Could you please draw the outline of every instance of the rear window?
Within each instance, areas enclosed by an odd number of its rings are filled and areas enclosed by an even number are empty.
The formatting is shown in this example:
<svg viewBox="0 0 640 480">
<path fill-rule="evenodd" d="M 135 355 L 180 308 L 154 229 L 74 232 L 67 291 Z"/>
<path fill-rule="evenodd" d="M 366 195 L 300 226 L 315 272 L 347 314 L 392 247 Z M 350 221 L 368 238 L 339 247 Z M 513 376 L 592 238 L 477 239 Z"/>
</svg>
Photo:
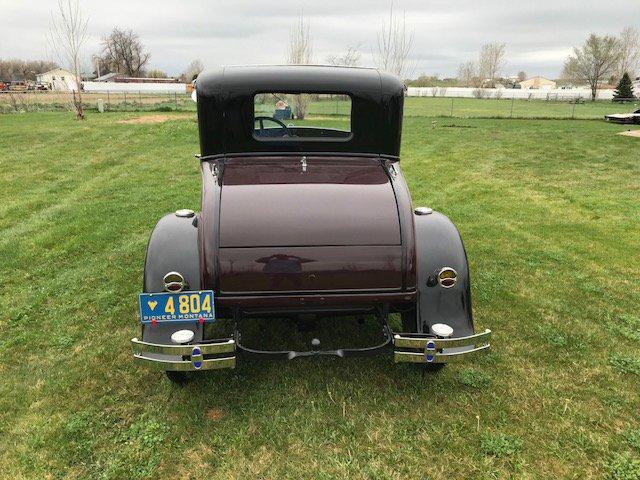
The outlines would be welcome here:
<svg viewBox="0 0 640 480">
<path fill-rule="evenodd" d="M 348 140 L 352 137 L 351 124 L 352 103 L 350 97 L 344 94 L 308 93 L 277 93 L 270 92 L 255 94 L 254 99 L 254 108 L 253 137 L 260 141 L 297 141 L 312 140 L 343 141 Z"/>
</svg>

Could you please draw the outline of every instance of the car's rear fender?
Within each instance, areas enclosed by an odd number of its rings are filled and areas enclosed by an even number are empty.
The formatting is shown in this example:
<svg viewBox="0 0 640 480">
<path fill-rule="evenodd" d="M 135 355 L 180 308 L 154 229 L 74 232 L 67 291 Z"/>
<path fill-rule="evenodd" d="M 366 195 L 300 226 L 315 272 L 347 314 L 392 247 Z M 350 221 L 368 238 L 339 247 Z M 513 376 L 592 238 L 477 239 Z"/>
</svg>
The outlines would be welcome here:
<svg viewBox="0 0 640 480">
<path fill-rule="evenodd" d="M 179 216 L 177 212 L 163 216 L 157 223 L 149 240 L 145 261 L 143 287 L 144 293 L 164 291 L 164 276 L 170 272 L 179 272 L 185 279 L 185 290 L 199 290 L 201 285 L 200 276 L 200 267 L 198 243 L 198 226 L 199 216 L 195 214 L 188 216 Z M 176 329 L 175 324 L 143 325 L 142 339 L 147 342 L 162 344 L 171 344 L 170 336 Z M 201 325 L 195 323 L 188 328 L 193 330 L 195 334 L 194 342 L 203 339 L 203 329 Z"/>
<path fill-rule="evenodd" d="M 469 271 L 465 249 L 459 232 L 449 218 L 440 213 L 434 211 L 426 214 L 414 215 L 416 242 L 417 278 L 418 288 L 417 311 L 417 333 L 430 333 L 430 326 L 437 323 L 449 324 L 453 329 L 453 337 L 462 337 L 474 334 L 472 314 Z M 445 288 L 437 282 L 437 275 L 444 267 L 449 267 L 457 271 L 457 281 L 453 287 Z"/>
</svg>

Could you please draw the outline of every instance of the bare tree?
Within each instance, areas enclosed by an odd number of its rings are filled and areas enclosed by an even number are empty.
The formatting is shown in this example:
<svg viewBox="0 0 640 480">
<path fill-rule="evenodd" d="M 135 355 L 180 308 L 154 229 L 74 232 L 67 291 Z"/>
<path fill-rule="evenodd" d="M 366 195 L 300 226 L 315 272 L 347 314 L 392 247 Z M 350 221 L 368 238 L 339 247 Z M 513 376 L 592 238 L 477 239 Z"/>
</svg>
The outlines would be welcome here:
<svg viewBox="0 0 640 480">
<path fill-rule="evenodd" d="M 473 61 L 469 61 L 460 65 L 458 69 L 458 79 L 462 82 L 463 86 L 476 88 L 480 88 L 482 86 L 483 80 L 477 63 Z"/>
<path fill-rule="evenodd" d="M 623 77 L 624 73 L 628 73 L 632 78 L 635 77 L 636 72 L 640 64 L 640 34 L 637 29 L 630 27 L 626 27 L 621 33 L 619 37 L 620 56 L 616 74 L 618 80 Z"/>
<path fill-rule="evenodd" d="M 402 17 L 398 17 L 394 14 L 393 7 L 393 3 L 391 3 L 388 21 L 383 23 L 377 37 L 377 63 L 382 70 L 392 73 L 402 78 L 407 74 L 407 61 L 413 46 L 414 36 L 414 31 L 407 31 L 406 16 L 404 12 Z"/>
<path fill-rule="evenodd" d="M 84 114 L 82 102 L 82 94 L 80 68 L 80 58 L 81 50 L 87 39 L 87 21 L 82 14 L 79 5 L 78 0 L 58 0 L 58 8 L 55 14 L 51 14 L 50 39 L 53 50 L 70 66 L 75 78 L 75 84 L 76 88 L 71 90 L 73 104 L 77 119 L 84 119 Z"/>
<path fill-rule="evenodd" d="M 310 28 L 307 21 L 306 23 L 302 12 L 299 18 L 291 29 L 288 57 L 288 64 L 307 65 L 312 62 L 313 50 L 310 34 Z M 309 105 L 311 101 L 311 95 L 303 94 L 293 96 L 294 112 L 295 117 L 299 119 L 304 119 L 308 112 Z"/>
<path fill-rule="evenodd" d="M 138 77 L 142 76 L 151 56 L 145 49 L 138 35 L 131 30 L 121 30 L 116 27 L 110 34 L 102 38 L 102 67 L 103 71 L 112 71 L 118 73 L 123 73 L 131 77 Z"/>
<path fill-rule="evenodd" d="M 497 42 L 484 44 L 481 48 L 478 63 L 479 74 L 482 78 L 483 83 L 488 80 L 491 84 L 490 87 L 494 87 L 492 86 L 504 64 L 505 54 L 506 49 L 505 45 Z"/>
<path fill-rule="evenodd" d="M 615 37 L 609 36 L 599 36 L 592 33 L 581 48 L 574 47 L 573 52 L 566 60 L 563 70 L 563 76 L 568 79 L 578 82 L 587 82 L 591 90 L 592 101 L 596 100 L 598 87 L 602 80 L 613 74 L 619 63 L 620 53 L 619 42 Z"/>
<path fill-rule="evenodd" d="M 352 67 L 358 65 L 361 57 L 361 54 L 359 50 L 359 46 L 349 46 L 346 52 L 340 55 L 331 55 L 327 57 L 327 63 L 331 65 L 340 66 L 345 66 Z"/>
<path fill-rule="evenodd" d="M 527 77 L 526 72 L 522 71 L 519 71 L 517 75 L 517 78 L 518 82 L 522 82 L 522 81 L 526 80 Z"/>
<path fill-rule="evenodd" d="M 0 80 L 4 80 L 8 81 L 12 80 L 27 81 L 33 81 L 36 79 L 36 75 L 57 68 L 58 66 L 55 62 L 38 60 L 40 61 L 35 61 L 15 59 L 11 59 L 9 60 L 0 60 Z"/>
<path fill-rule="evenodd" d="M 196 59 L 191 61 L 181 76 L 182 80 L 186 82 L 190 82 L 196 79 L 199 74 L 205 69 L 202 63 L 199 59 Z"/>
</svg>

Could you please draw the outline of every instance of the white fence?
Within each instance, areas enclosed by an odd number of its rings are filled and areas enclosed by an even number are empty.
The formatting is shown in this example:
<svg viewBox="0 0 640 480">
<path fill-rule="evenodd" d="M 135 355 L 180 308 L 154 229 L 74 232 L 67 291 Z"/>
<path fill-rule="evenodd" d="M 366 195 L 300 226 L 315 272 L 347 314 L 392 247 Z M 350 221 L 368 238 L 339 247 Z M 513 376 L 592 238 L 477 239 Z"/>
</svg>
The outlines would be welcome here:
<svg viewBox="0 0 640 480">
<path fill-rule="evenodd" d="M 498 89 L 480 89 L 464 87 L 408 87 L 408 96 L 413 97 L 445 97 L 468 98 L 492 98 L 534 100 L 558 101 L 587 100 L 591 100 L 591 91 L 588 89 L 508 89 L 504 88 Z M 614 90 L 606 89 L 608 90 L 598 90 L 597 95 L 597 100 L 612 100 Z"/>
<path fill-rule="evenodd" d="M 135 83 L 113 82 L 96 82 L 84 81 L 83 86 L 85 92 L 114 93 L 127 93 L 132 92 L 145 94 L 148 93 L 169 93 L 186 94 L 186 83 Z"/>
</svg>

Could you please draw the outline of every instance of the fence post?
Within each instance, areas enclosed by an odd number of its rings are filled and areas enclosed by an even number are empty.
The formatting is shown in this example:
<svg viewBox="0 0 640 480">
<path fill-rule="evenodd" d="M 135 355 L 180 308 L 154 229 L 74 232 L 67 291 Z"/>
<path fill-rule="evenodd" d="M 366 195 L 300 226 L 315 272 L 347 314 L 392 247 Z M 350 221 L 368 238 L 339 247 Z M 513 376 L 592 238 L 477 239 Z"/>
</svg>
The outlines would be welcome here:
<svg viewBox="0 0 640 480">
<path fill-rule="evenodd" d="M 128 102 L 127 101 L 126 90 L 122 93 L 124 93 L 124 103 Z"/>
<path fill-rule="evenodd" d="M 139 100 L 140 106 L 142 106 L 141 93 L 140 89 L 139 91 Z"/>
<path fill-rule="evenodd" d="M 454 97 L 451 97 L 451 104 L 450 113 L 450 117 L 453 118 L 454 99 Z"/>
<path fill-rule="evenodd" d="M 178 108 L 178 101 L 177 92 L 174 91 L 174 97 L 176 108 L 177 110 Z"/>
<path fill-rule="evenodd" d="M 510 113 L 510 118 L 513 118 L 513 114 L 514 106 L 515 96 L 512 96 L 511 108 Z"/>
<path fill-rule="evenodd" d="M 110 94 L 108 90 L 107 91 L 107 109 L 110 109 Z"/>
<path fill-rule="evenodd" d="M 575 109 L 576 105 L 580 98 L 580 96 L 579 95 L 577 101 L 575 98 L 574 100 L 572 108 L 572 119 L 575 119 Z"/>
</svg>

